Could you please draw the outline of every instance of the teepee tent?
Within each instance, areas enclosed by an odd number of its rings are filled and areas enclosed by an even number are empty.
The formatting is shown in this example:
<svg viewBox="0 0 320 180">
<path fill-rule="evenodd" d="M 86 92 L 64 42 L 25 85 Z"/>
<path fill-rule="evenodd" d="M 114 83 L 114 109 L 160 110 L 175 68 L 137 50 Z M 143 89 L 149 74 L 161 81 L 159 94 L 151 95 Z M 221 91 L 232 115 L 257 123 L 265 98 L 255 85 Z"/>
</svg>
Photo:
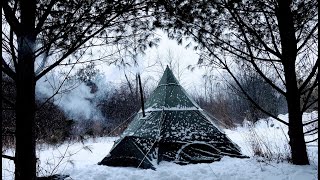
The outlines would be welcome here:
<svg viewBox="0 0 320 180">
<path fill-rule="evenodd" d="M 164 161 L 172 161 L 176 163 L 183 164 L 219 161 L 223 156 L 240 157 L 244 157 L 241 153 L 239 147 L 235 144 L 222 132 L 218 129 L 214 122 L 217 119 L 213 119 L 190 98 L 174 76 L 171 70 L 167 67 L 157 87 L 146 102 L 145 109 L 146 116 L 144 118 L 140 110 L 128 127 L 114 144 L 110 152 L 99 164 L 111 166 L 130 166 L 142 168 L 150 168 L 154 169 L 154 164 Z"/>
</svg>

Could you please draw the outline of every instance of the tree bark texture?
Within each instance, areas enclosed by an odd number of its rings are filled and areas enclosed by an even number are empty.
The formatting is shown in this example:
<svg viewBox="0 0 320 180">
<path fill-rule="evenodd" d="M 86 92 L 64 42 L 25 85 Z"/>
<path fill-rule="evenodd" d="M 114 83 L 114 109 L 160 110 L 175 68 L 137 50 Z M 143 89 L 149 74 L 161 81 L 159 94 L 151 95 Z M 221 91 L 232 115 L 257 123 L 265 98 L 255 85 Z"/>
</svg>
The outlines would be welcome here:
<svg viewBox="0 0 320 180">
<path fill-rule="evenodd" d="M 279 7 L 277 12 L 277 16 L 281 40 L 282 54 L 282 61 L 284 69 L 286 86 L 286 97 L 288 106 L 289 122 L 289 130 L 288 134 L 290 139 L 289 146 L 290 144 L 291 150 L 292 160 L 293 164 L 302 165 L 310 164 L 309 163 L 303 130 L 302 115 L 300 108 L 300 93 L 298 89 L 295 67 L 296 60 L 297 54 L 297 41 L 295 35 L 293 17 L 290 7 L 291 1 L 289 0 L 279 0 L 278 3 Z"/>
</svg>

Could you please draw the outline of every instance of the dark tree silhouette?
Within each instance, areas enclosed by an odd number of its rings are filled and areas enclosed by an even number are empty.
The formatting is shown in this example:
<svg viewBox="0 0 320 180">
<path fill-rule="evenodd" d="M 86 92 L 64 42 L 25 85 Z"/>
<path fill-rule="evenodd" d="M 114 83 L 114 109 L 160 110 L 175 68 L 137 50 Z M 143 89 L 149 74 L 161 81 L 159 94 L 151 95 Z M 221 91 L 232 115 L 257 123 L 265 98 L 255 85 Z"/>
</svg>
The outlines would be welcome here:
<svg viewBox="0 0 320 180">
<path fill-rule="evenodd" d="M 16 145 L 15 157 L 10 157 L 15 163 L 15 179 L 36 179 L 35 128 L 35 87 L 38 80 L 43 77 L 54 68 L 62 64 L 66 65 L 79 63 L 83 55 L 90 54 L 90 48 L 96 46 L 101 46 L 108 47 L 111 45 L 116 45 L 116 52 L 131 45 L 129 39 L 133 34 L 139 41 L 140 46 L 134 46 L 139 50 L 144 50 L 149 45 L 153 45 L 153 43 L 147 40 L 152 38 L 152 34 L 148 29 L 148 16 L 146 12 L 147 9 L 144 1 L 90 1 L 84 0 L 76 1 L 40 0 L 42 1 L 31 0 L 27 1 L 23 0 L 4 0 L 2 3 L 2 26 L 2 65 L 1 70 L 14 81 L 16 90 L 16 97 L 14 106 L 16 117 L 15 127 Z M 99 56 L 98 60 L 108 59 L 112 51 L 104 57 Z M 111 59 L 115 62 L 119 59 Z"/>
</svg>

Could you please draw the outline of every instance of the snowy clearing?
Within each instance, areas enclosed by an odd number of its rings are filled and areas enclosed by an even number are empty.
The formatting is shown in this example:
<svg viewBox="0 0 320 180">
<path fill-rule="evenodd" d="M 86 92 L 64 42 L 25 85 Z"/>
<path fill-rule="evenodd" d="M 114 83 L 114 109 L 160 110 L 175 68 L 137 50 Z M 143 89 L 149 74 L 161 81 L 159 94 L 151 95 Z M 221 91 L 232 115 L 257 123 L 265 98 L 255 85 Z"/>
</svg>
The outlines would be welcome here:
<svg viewBox="0 0 320 180">
<path fill-rule="evenodd" d="M 208 164 L 195 164 L 183 166 L 168 162 L 161 162 L 156 167 L 156 171 L 152 170 L 147 170 L 125 167 L 115 167 L 101 166 L 96 164 L 100 161 L 107 155 L 113 144 L 115 137 L 105 137 L 87 140 L 84 145 L 80 143 L 64 144 L 57 148 L 46 145 L 38 146 L 39 166 L 39 176 L 54 174 L 67 174 L 71 176 L 67 180 L 102 180 L 106 179 L 119 180 L 127 179 L 132 180 L 151 180 L 155 179 L 164 180 L 192 180 L 233 179 L 242 180 L 246 179 L 299 180 L 309 180 L 318 179 L 318 141 L 314 142 L 308 146 L 308 153 L 311 165 L 301 166 L 293 165 L 286 162 L 269 161 L 265 161 L 258 157 L 254 157 L 252 149 L 250 145 L 253 135 L 252 133 L 257 134 L 261 141 L 268 145 L 270 151 L 274 153 L 285 153 L 288 147 L 286 134 L 287 128 L 269 118 L 267 124 L 265 120 L 260 120 L 254 127 L 248 126 L 240 127 L 233 130 L 224 130 L 227 135 L 230 139 L 241 147 L 243 153 L 251 157 L 246 159 L 224 157 L 221 161 Z M 2 159 L 2 179 L 6 180 L 13 179 L 14 164 L 6 159 Z M 313 112 L 303 116 L 306 121 L 318 116 L 318 113 Z M 287 120 L 287 115 L 280 115 L 281 118 Z M 13 155 L 13 151 L 7 151 L 6 154 Z M 306 137 L 307 140 L 312 137 Z"/>
</svg>

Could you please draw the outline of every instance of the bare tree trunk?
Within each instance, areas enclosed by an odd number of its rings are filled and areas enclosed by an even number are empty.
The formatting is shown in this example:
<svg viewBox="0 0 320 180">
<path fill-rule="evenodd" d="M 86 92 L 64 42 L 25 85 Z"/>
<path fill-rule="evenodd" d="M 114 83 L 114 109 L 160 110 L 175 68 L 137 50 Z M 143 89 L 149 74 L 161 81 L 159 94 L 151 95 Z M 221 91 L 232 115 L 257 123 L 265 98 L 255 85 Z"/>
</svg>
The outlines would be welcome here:
<svg viewBox="0 0 320 180">
<path fill-rule="evenodd" d="M 35 142 L 34 130 L 35 126 L 35 93 L 34 56 L 35 38 L 35 4 L 36 4 L 35 0 L 31 0 L 29 1 L 20 1 L 21 9 L 21 33 L 17 34 L 18 42 L 18 65 L 16 71 L 17 76 L 16 81 L 17 94 L 16 101 L 16 137 L 15 170 L 15 179 L 18 180 L 26 179 L 31 180 L 36 179 L 36 165 Z"/>
<path fill-rule="evenodd" d="M 287 89 L 286 96 L 288 106 L 289 122 L 289 134 L 292 159 L 293 164 L 302 165 L 309 164 L 303 130 L 302 118 L 302 114 L 300 110 L 300 95 L 296 78 L 295 64 L 297 55 L 297 42 L 295 36 L 294 26 L 293 19 L 293 15 L 290 8 L 291 1 L 287 0 L 278 0 L 279 8 L 277 14 L 278 21 L 281 40 L 282 52 L 282 60 L 285 74 L 286 88 Z"/>
<path fill-rule="evenodd" d="M 1 114 L 2 112 L 0 120 L 1 121 L 0 124 L 1 136 L 2 134 L 1 139 L 1 147 L 3 152 L 3 145 L 4 147 L 3 141 L 4 137 L 3 139 L 3 129 L 4 131 L 3 127 L 2 123 L 3 125 L 3 119 L 4 115 L 3 117 L 4 112 L 3 107 L 3 100 L 1 100 Z M 1 98 L 2 98 L 4 93 L 3 92 L 3 78 L 2 69 L 0 73 L 2 78 L 1 84 L 2 88 L 1 93 Z M 2 66 L 2 60 L 1 62 L 1 68 Z M 2 171 L 1 173 L 1 178 L 2 176 Z"/>
<path fill-rule="evenodd" d="M 300 112 L 300 107 L 299 109 L 300 104 L 298 96 L 293 92 L 288 92 L 287 101 L 288 105 L 289 123 L 289 131 L 288 133 L 290 138 L 290 142 L 289 142 L 291 149 L 292 160 L 293 164 L 302 165 L 310 164 L 309 163 L 308 156 L 307 154 L 306 145 L 304 137 L 302 120 L 302 116 Z"/>
</svg>

